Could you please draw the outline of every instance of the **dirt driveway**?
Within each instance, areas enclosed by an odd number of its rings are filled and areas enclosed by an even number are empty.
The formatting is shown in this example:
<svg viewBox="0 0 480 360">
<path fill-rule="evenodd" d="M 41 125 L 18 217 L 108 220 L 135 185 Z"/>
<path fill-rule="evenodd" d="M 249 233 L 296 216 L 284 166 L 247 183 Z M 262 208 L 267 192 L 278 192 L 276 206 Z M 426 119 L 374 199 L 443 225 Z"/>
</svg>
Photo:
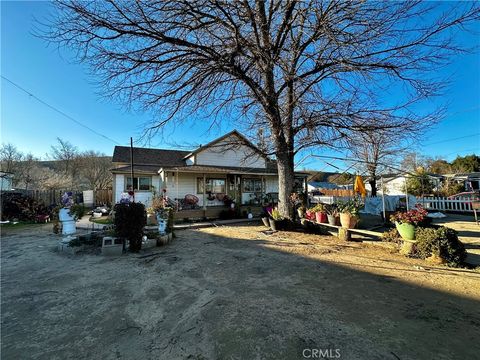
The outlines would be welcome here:
<svg viewBox="0 0 480 360">
<path fill-rule="evenodd" d="M 480 354 L 480 272 L 427 266 L 424 262 L 405 258 L 386 249 L 355 243 L 342 243 L 334 238 L 288 233 L 268 235 L 259 231 L 265 229 L 256 225 L 180 231 L 171 245 L 153 250 L 159 255 L 141 258 L 137 254 L 108 259 L 97 255 L 64 256 L 52 250 L 59 238 L 48 233 L 49 229 L 37 228 L 3 236 L 1 285 L 2 359 L 310 359 L 314 358 L 369 359 L 475 359 Z"/>
</svg>

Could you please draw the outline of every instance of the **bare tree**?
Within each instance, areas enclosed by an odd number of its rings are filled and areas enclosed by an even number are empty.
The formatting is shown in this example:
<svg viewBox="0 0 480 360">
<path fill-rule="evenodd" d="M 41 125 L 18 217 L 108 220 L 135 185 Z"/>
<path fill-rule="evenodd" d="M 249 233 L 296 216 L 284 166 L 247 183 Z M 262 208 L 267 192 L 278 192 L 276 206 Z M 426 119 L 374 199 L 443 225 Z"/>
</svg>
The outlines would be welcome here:
<svg viewBox="0 0 480 360">
<path fill-rule="evenodd" d="M 405 141 L 403 133 L 395 131 L 393 132 L 381 130 L 367 130 L 367 131 L 355 133 L 349 142 L 349 147 L 351 158 L 359 160 L 357 168 L 368 174 L 368 179 L 371 189 L 371 196 L 376 196 L 377 192 L 377 179 L 379 174 L 386 171 L 395 172 L 392 167 L 388 166 L 400 155 L 404 148 L 403 142 Z"/>
<path fill-rule="evenodd" d="M 101 189 L 106 189 L 112 186 L 112 175 L 109 170 L 112 166 L 111 157 L 108 157 L 101 153 L 90 150 L 91 151 L 86 151 L 80 154 L 78 159 L 79 167 L 79 178 L 85 179 L 87 187 L 94 190 Z"/>
<path fill-rule="evenodd" d="M 57 16 L 47 23 L 47 39 L 76 49 L 78 59 L 91 64 L 93 71 L 103 82 L 107 94 L 120 99 L 129 105 L 142 104 L 145 109 L 156 111 L 156 123 L 150 130 L 160 128 L 171 120 L 179 121 L 191 114 L 205 114 L 213 123 L 223 115 L 242 114 L 242 121 L 233 115 L 234 120 L 249 129 L 265 128 L 264 135 L 270 137 L 270 152 L 276 157 L 279 177 L 279 209 L 284 216 L 290 216 L 289 198 L 294 182 L 294 155 L 311 146 L 331 146 L 344 139 L 353 131 L 400 128 L 402 132 L 417 127 L 419 121 L 426 125 L 437 119 L 437 112 L 429 114 L 414 113 L 412 104 L 440 93 L 443 83 L 437 79 L 435 70 L 448 62 L 453 54 L 462 50 L 454 41 L 455 32 L 479 19 L 479 3 L 442 3 L 414 1 L 390 2 L 263 0 L 202 0 L 136 1 L 57 1 Z M 400 94 L 393 105 L 383 99 L 388 89 Z M 383 122 L 371 120 L 386 112 Z"/>
<path fill-rule="evenodd" d="M 51 150 L 49 156 L 60 164 L 60 169 L 66 174 L 73 176 L 76 171 L 74 164 L 75 160 L 78 156 L 79 152 L 77 147 L 73 145 L 69 142 L 58 137 L 57 138 L 58 145 L 51 145 Z"/>
<path fill-rule="evenodd" d="M 24 155 L 11 143 L 3 144 L 0 149 L 0 162 L 1 170 L 6 172 L 15 173 L 18 168 L 18 164 L 22 159 Z"/>
</svg>

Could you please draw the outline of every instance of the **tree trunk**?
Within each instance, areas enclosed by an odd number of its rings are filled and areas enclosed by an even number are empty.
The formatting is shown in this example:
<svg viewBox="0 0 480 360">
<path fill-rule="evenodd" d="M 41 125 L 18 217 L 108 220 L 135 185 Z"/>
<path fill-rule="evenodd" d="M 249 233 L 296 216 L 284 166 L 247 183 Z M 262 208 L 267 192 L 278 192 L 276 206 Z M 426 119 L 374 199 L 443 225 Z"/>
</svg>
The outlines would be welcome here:
<svg viewBox="0 0 480 360">
<path fill-rule="evenodd" d="M 287 152 L 277 154 L 278 181 L 279 191 L 279 198 L 278 209 L 282 216 L 286 218 L 292 219 L 293 211 L 291 203 L 289 198 L 293 190 L 294 180 L 294 172 L 293 159 L 291 159 Z"/>
<path fill-rule="evenodd" d="M 372 197 L 376 197 L 377 195 L 376 178 L 374 177 L 369 180 L 369 183 L 371 187 L 371 195 Z"/>
</svg>

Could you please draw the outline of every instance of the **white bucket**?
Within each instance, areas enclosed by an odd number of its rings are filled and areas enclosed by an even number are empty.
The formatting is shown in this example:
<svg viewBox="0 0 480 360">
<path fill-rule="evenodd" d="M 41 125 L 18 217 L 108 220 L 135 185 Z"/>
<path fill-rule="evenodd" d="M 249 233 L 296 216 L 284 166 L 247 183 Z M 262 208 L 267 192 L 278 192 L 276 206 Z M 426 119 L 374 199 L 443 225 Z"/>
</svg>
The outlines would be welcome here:
<svg viewBox="0 0 480 360">
<path fill-rule="evenodd" d="M 83 202 L 85 207 L 93 207 L 94 203 L 94 191 L 92 190 L 85 190 L 87 191 L 83 191 Z"/>
</svg>

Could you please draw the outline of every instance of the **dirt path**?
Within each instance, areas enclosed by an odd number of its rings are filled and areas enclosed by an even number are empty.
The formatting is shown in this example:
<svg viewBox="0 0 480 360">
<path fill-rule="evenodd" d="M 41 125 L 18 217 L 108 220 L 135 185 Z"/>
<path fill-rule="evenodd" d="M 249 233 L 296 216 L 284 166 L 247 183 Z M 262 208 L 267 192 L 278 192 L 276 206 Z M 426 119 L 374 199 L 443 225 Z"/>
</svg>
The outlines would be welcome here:
<svg viewBox="0 0 480 360">
<path fill-rule="evenodd" d="M 341 243 L 333 238 L 289 233 L 266 235 L 255 225 L 179 231 L 178 237 L 170 246 L 155 249 L 157 256 L 140 258 L 136 255 L 108 258 L 92 255 L 63 256 L 51 250 L 59 238 L 39 230 L 8 235 L 2 237 L 2 359 L 304 359 L 316 350 L 331 350 L 330 355 L 340 354 L 342 359 L 474 359 L 480 353 L 480 272 L 427 266 L 424 262 L 405 258 L 388 250 L 355 243 Z"/>
</svg>

